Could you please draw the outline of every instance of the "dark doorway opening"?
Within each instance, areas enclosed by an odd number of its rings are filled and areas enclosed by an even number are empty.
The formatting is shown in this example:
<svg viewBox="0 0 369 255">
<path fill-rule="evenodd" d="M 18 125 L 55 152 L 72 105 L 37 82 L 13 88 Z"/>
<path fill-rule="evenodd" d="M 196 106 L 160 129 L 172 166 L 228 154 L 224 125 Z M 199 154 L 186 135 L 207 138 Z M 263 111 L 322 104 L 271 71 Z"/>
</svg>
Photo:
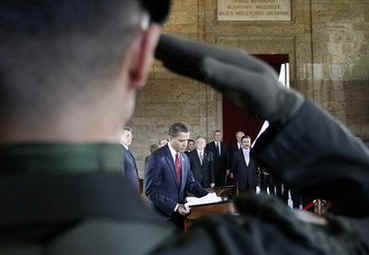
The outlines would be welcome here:
<svg viewBox="0 0 369 255">
<path fill-rule="evenodd" d="M 235 133 L 240 130 L 243 131 L 248 135 L 254 140 L 259 132 L 263 123 L 263 120 L 258 119 L 253 116 L 246 111 L 233 104 L 231 101 L 224 97 L 223 98 L 223 125 L 224 141 L 228 144 L 235 142 Z M 281 65 L 289 62 L 289 58 L 287 54 L 261 54 L 259 55 L 253 55 L 256 57 L 268 63 L 275 69 L 277 73 L 280 73 Z"/>
</svg>

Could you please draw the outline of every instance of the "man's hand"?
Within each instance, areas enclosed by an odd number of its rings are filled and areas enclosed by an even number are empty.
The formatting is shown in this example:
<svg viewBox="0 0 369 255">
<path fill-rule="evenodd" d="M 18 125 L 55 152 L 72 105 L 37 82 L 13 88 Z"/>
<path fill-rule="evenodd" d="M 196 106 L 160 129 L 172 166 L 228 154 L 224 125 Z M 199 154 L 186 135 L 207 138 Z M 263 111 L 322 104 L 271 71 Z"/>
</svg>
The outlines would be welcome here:
<svg viewBox="0 0 369 255">
<path fill-rule="evenodd" d="M 184 39 L 170 35 L 161 35 L 160 40 L 155 55 L 156 58 L 163 62 L 164 66 L 175 73 L 189 77 L 209 84 L 216 89 L 221 92 L 239 106 L 258 116 L 271 122 L 283 124 L 293 116 L 303 103 L 304 100 L 300 93 L 282 87 L 278 80 L 276 73 L 270 66 L 240 50 L 230 49 L 224 49 L 213 46 Z"/>
<path fill-rule="evenodd" d="M 183 205 L 185 204 L 179 204 L 178 209 L 177 207 L 177 212 L 183 216 L 185 216 L 189 214 L 190 213 L 190 209 L 188 209 Z"/>
<path fill-rule="evenodd" d="M 210 188 L 214 188 L 215 187 L 215 183 L 210 183 Z"/>
<path fill-rule="evenodd" d="M 229 178 L 233 179 L 234 178 L 234 174 L 231 172 L 229 176 Z"/>
</svg>

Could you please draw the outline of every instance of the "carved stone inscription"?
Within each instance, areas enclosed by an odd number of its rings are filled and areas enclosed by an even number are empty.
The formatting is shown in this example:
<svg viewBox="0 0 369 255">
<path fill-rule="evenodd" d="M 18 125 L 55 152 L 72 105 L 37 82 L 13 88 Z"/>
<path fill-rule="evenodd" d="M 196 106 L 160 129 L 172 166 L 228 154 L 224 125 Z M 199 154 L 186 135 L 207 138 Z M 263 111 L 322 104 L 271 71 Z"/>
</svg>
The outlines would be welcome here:
<svg viewBox="0 0 369 255">
<path fill-rule="evenodd" d="M 291 0 L 217 0 L 217 16 L 219 21 L 291 21 Z"/>
</svg>

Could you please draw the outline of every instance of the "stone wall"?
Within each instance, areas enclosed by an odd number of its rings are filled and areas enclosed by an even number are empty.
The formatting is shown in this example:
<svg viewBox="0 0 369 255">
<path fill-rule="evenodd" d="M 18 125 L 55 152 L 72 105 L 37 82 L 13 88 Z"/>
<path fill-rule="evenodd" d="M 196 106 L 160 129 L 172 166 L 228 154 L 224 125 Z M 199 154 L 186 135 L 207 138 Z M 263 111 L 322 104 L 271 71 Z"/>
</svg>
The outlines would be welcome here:
<svg viewBox="0 0 369 255">
<path fill-rule="evenodd" d="M 313 39 L 313 66 L 314 88 L 314 97 L 316 102 L 320 103 L 323 107 L 348 126 L 354 134 L 368 140 L 369 136 L 369 2 L 364 0 L 342 1 L 312 1 L 313 11 L 312 19 L 313 29 L 312 37 Z"/>
<path fill-rule="evenodd" d="M 218 21 L 216 16 L 217 0 L 174 0 L 171 15 L 164 29 L 167 32 L 179 34 L 186 37 L 220 45 L 239 47 L 253 54 L 289 54 L 291 69 L 290 79 L 292 87 L 300 91 L 308 98 L 319 104 L 348 126 L 358 136 L 369 139 L 369 2 L 365 0 L 292 0 L 292 20 L 281 22 L 256 22 Z M 222 96 L 207 86 L 167 72 L 159 63 L 155 62 L 148 84 L 139 94 L 136 112 L 130 123 L 134 130 L 135 138 L 132 145 L 140 169 L 142 172 L 144 159 L 149 153 L 149 146 L 160 138 L 166 135 L 170 124 L 177 121 L 183 121 L 191 126 L 192 136 L 202 135 L 210 138 L 212 131 L 217 128 L 222 128 Z"/>
</svg>

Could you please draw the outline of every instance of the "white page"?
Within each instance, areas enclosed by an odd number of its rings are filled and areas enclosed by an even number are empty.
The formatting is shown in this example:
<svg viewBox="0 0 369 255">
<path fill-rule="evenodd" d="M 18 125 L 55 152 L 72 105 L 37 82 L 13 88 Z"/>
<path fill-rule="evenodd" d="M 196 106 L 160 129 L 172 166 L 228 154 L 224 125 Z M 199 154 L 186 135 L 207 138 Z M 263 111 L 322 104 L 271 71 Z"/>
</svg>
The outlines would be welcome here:
<svg viewBox="0 0 369 255">
<path fill-rule="evenodd" d="M 215 203 L 224 201 L 225 199 L 225 198 L 217 196 L 216 193 L 212 192 L 214 193 L 210 193 L 205 196 L 200 198 L 194 197 L 186 197 L 187 202 L 185 205 L 190 207 L 191 206 L 207 204 Z"/>
</svg>

